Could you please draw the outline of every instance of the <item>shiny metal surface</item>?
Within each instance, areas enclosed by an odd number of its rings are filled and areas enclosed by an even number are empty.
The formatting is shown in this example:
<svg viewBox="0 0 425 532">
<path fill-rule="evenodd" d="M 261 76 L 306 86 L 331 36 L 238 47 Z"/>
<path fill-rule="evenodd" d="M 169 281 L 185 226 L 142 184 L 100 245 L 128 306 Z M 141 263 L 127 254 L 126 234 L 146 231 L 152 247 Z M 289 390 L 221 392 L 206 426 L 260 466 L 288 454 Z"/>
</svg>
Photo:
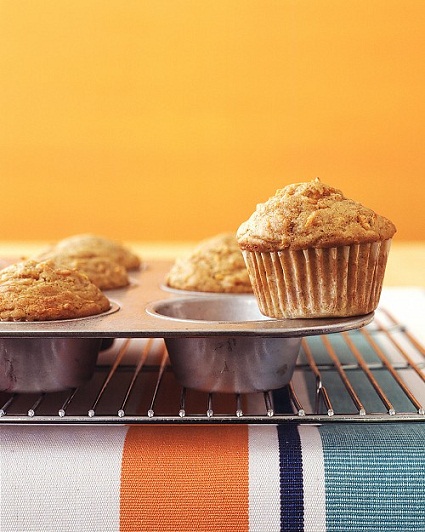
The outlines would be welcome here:
<svg viewBox="0 0 425 532">
<path fill-rule="evenodd" d="M 238 295 L 231 297 L 227 294 L 204 297 L 199 296 L 187 297 L 179 297 L 157 301 L 147 305 L 146 312 L 153 317 L 166 322 L 162 327 L 169 331 L 179 329 L 186 332 L 185 336 L 200 336 L 202 332 L 209 335 L 219 332 L 223 334 L 235 333 L 247 335 L 288 338 L 339 332 L 360 328 L 372 321 L 373 313 L 361 316 L 338 318 L 279 320 L 266 317 L 260 312 L 255 297 L 251 295 Z"/>
<path fill-rule="evenodd" d="M 148 312 L 163 318 L 184 321 L 205 321 L 209 322 L 213 325 L 216 323 L 229 323 L 272 320 L 262 315 L 258 307 L 255 297 L 251 295 L 240 296 L 219 295 L 215 294 L 214 296 L 203 297 L 199 296 L 194 297 L 192 296 L 181 297 L 177 299 L 160 301 L 148 307 Z"/>
<path fill-rule="evenodd" d="M 61 391 L 77 387 L 90 379 L 94 371 L 101 342 L 100 338 L 0 338 L 0 390 L 12 393 L 32 393 Z"/>
<path fill-rule="evenodd" d="M 176 319 L 163 319 L 158 312 L 160 304 L 165 301 L 178 300 L 182 298 L 161 288 L 165 276 L 172 264 L 170 261 L 153 261 L 138 272 L 131 272 L 130 278 L 131 283 L 128 287 L 104 291 L 113 304 L 113 311 L 89 318 L 48 322 L 0 322 L 0 337 L 114 337 L 118 338 L 151 337 L 180 337 L 214 335 L 290 337 L 323 334 L 359 328 L 373 320 L 373 313 L 363 316 L 335 319 L 297 320 L 276 320 L 260 317 L 256 320 L 238 321 L 230 316 L 224 321 L 195 320 L 182 322 Z M 229 300 L 246 300 L 253 296 L 225 296 Z M 201 298 L 216 301 L 216 296 Z"/>
<path fill-rule="evenodd" d="M 56 393 L 25 394 L 0 392 L 0 424 L 79 425 L 226 424 L 264 424 L 293 423 L 297 424 L 425 422 L 425 349 L 411 334 L 402 323 L 398 323 L 382 308 L 378 308 L 374 323 L 362 329 L 320 338 L 312 336 L 303 339 L 292 379 L 288 385 L 278 390 L 248 394 L 236 394 L 204 392 L 183 388 L 178 383 L 168 362 L 163 340 L 158 338 L 117 339 L 110 350 L 100 352 L 93 377 L 77 389 Z"/>
<path fill-rule="evenodd" d="M 303 323 L 303 327 L 299 327 L 295 334 L 271 336 L 243 336 L 221 335 L 215 336 L 166 338 L 165 342 L 176 378 L 182 386 L 203 391 L 233 393 L 249 393 L 276 389 L 285 386 L 291 379 L 301 343 L 301 333 L 309 332 L 308 324 Z M 211 327 L 218 323 L 238 323 L 274 321 L 263 316 L 259 310 L 256 300 L 253 296 L 242 296 L 232 297 L 217 295 L 213 297 L 189 297 L 159 302 L 151 306 L 148 311 L 166 321 L 176 321 L 181 323 L 182 328 L 186 328 L 189 323 L 207 322 Z"/>
<path fill-rule="evenodd" d="M 198 338 L 169 338 L 165 340 L 170 360 L 176 378 L 183 387 L 204 391 L 228 393 L 253 393 L 281 388 L 289 382 L 292 376 L 301 343 L 301 338 L 291 338 L 210 336 Z"/>
<path fill-rule="evenodd" d="M 230 297 L 241 296 L 241 297 L 248 296 L 253 296 L 253 293 L 245 293 L 239 292 L 241 293 L 235 292 L 236 293 L 228 292 L 224 293 L 210 292 L 195 291 L 173 288 L 165 284 L 161 284 L 160 287 L 163 291 L 179 296 L 188 297 L 186 296 L 214 297 L 218 295 Z"/>
</svg>

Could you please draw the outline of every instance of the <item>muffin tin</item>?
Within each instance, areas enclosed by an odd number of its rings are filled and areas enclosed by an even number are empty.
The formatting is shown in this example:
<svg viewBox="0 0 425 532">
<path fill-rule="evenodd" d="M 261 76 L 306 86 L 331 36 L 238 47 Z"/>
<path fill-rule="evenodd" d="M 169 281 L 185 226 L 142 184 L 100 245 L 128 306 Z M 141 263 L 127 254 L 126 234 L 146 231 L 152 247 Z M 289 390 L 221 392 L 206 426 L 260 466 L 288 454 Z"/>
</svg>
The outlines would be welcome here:
<svg viewBox="0 0 425 532">
<path fill-rule="evenodd" d="M 236 321 L 228 319 L 223 321 L 164 319 L 154 313 L 156 302 L 174 299 L 176 306 L 181 297 L 163 290 L 161 286 L 165 275 L 172 264 L 168 261 L 150 261 L 138 272 L 129 272 L 130 282 L 129 287 L 105 291 L 113 306 L 113 311 L 85 318 L 45 322 L 0 322 L 0 337 L 18 336 L 23 337 L 35 336 L 54 337 L 72 336 L 87 337 L 93 336 L 104 337 L 156 337 L 197 336 L 232 333 L 231 335 L 298 337 L 338 332 L 362 327 L 372 320 L 373 313 L 363 316 L 348 318 L 296 320 L 279 320 L 262 318 L 258 320 Z M 234 295 L 235 301 L 244 298 L 249 299 L 254 296 Z"/>
<path fill-rule="evenodd" d="M 165 342 L 175 375 L 182 386 L 208 392 L 237 393 L 248 393 L 278 389 L 288 384 L 292 376 L 301 343 L 301 337 L 248 336 L 219 334 L 214 336 L 165 338 Z M 183 297 L 179 299 L 160 301 L 148 306 L 147 312 L 164 320 L 176 320 L 182 323 L 190 323 L 204 321 L 213 324 L 232 321 L 236 323 L 267 320 L 261 315 L 254 297 L 230 297 L 217 295 L 208 297 Z"/>
<path fill-rule="evenodd" d="M 279 349 L 291 351 L 287 362 L 291 368 L 294 364 L 301 337 L 341 332 L 359 328 L 373 321 L 373 313 L 363 316 L 335 319 L 293 320 L 278 320 L 266 318 L 259 313 L 254 296 L 248 295 L 223 296 L 217 295 L 205 298 L 200 295 L 192 296 L 181 296 L 163 289 L 162 285 L 165 275 L 171 266 L 170 261 L 152 261 L 136 272 L 130 272 L 130 286 L 105 292 L 112 304 L 111 312 L 79 319 L 39 322 L 0 322 L 0 338 L 4 344 L 7 339 L 20 338 L 45 338 L 47 343 L 52 339 L 66 338 L 70 339 L 99 338 L 163 338 L 167 341 L 173 367 L 178 370 L 179 361 L 188 363 L 186 352 L 191 354 L 189 362 L 195 366 L 208 368 L 213 347 L 210 342 L 205 349 L 205 338 L 217 343 L 225 341 L 243 346 L 243 352 L 251 342 L 254 350 L 265 350 L 279 339 L 280 348 L 272 347 L 274 361 L 279 360 Z M 221 391 L 245 391 L 245 383 L 249 388 L 264 389 L 264 385 L 258 383 L 258 373 L 247 370 L 253 358 L 248 355 L 244 362 L 236 365 L 243 370 L 237 385 L 234 381 L 219 385 Z M 193 356 L 200 354 L 202 348 L 206 355 L 201 363 Z M 209 388 L 215 384 L 210 374 L 205 385 Z M 292 369 L 287 369 L 285 377 L 287 383 Z M 205 386 L 197 382 L 189 382 L 189 386 Z M 283 386 L 280 379 L 273 387 Z M 260 361 L 260 365 L 268 365 L 270 361 Z M 181 345 L 174 342 L 181 339 Z M 186 366 L 183 375 L 189 371 Z"/>
<path fill-rule="evenodd" d="M 23 337 L 9 338 L 0 338 L 0 390 L 12 393 L 41 393 L 61 391 L 78 387 L 92 377 L 101 346 L 101 338 L 59 337 L 49 338 Z"/>
</svg>

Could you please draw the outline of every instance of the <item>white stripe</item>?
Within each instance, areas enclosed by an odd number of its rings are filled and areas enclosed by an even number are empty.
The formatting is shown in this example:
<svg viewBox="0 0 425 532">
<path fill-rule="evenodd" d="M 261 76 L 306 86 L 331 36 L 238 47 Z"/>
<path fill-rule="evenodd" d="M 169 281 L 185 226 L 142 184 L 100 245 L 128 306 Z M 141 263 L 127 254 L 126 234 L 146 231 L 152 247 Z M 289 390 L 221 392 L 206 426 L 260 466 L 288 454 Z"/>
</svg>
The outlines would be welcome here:
<svg viewBox="0 0 425 532">
<path fill-rule="evenodd" d="M 120 504 L 120 478 L 123 446 L 127 427 L 22 427 L 0 426 L 0 447 L 1 503 L 2 509 L 0 529 L 5 532 L 21 530 L 27 532 L 73 532 L 81 530 L 106 532 L 119 530 Z"/>
<path fill-rule="evenodd" d="M 307 425 L 300 425 L 298 429 L 300 437 L 303 469 L 304 507 L 304 532 L 326 532 L 326 509 L 325 488 L 324 459 L 322 443 L 318 427 Z"/>
<path fill-rule="evenodd" d="M 253 532 L 272 532 L 280 530 L 280 487 L 279 464 L 279 451 L 277 431 L 276 426 L 263 426 L 249 425 L 248 432 L 249 467 L 249 530 Z"/>
</svg>

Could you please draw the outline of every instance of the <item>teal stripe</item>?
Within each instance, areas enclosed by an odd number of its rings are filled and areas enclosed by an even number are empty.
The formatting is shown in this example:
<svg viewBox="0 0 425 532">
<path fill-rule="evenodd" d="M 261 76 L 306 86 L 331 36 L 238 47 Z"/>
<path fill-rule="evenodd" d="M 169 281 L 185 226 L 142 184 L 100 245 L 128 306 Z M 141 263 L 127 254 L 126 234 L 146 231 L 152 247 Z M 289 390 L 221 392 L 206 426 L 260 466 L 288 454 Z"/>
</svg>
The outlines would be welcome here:
<svg viewBox="0 0 425 532">
<path fill-rule="evenodd" d="M 342 532 L 382 531 L 391 532 L 425 531 L 425 423 L 359 423 L 357 424 L 327 424 L 319 427 L 322 440 L 324 456 L 327 530 Z"/>
</svg>

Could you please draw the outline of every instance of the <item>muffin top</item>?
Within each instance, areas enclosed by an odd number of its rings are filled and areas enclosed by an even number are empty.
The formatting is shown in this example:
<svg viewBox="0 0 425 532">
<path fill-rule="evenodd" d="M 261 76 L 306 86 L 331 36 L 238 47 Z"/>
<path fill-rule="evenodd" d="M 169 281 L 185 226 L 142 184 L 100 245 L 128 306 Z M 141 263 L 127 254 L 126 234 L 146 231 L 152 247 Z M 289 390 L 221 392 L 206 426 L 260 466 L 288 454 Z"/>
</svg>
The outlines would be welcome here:
<svg viewBox="0 0 425 532">
<path fill-rule="evenodd" d="M 62 268 L 75 269 L 85 274 L 99 289 L 104 290 L 119 288 L 124 287 L 129 285 L 129 279 L 127 270 L 124 266 L 105 256 L 82 257 L 70 255 L 63 253 L 51 253 L 49 257 L 53 260 L 58 267 Z"/>
<path fill-rule="evenodd" d="M 26 260 L 8 266 L 0 271 L 0 320 L 7 321 L 36 321 L 78 318 L 99 314 L 110 309 L 109 299 L 83 274 L 76 270 L 57 267 L 52 260 L 42 261 Z"/>
<path fill-rule="evenodd" d="M 141 263 L 140 258 L 128 248 L 119 242 L 100 236 L 88 233 L 84 234 L 74 235 L 63 239 L 56 243 L 52 250 L 57 253 L 63 253 L 77 257 L 82 257 L 105 256 L 110 258 L 123 266 L 128 270 L 134 270 L 139 268 Z"/>
<path fill-rule="evenodd" d="M 234 233 L 223 233 L 202 241 L 198 245 L 189 256 L 177 259 L 165 279 L 165 283 L 172 288 L 194 291 L 222 293 L 251 293 L 252 289 L 243 257 Z"/>
<path fill-rule="evenodd" d="M 242 223 L 237 232 L 238 244 L 242 250 L 261 252 L 271 252 L 290 248 L 295 250 L 313 247 L 322 248 L 372 242 L 390 239 L 397 230 L 392 222 L 359 203 L 345 197 L 341 191 L 325 184 L 317 178 L 309 182 L 292 184 L 280 189 L 264 203 L 258 204 L 255 211 L 248 220 Z"/>
</svg>

